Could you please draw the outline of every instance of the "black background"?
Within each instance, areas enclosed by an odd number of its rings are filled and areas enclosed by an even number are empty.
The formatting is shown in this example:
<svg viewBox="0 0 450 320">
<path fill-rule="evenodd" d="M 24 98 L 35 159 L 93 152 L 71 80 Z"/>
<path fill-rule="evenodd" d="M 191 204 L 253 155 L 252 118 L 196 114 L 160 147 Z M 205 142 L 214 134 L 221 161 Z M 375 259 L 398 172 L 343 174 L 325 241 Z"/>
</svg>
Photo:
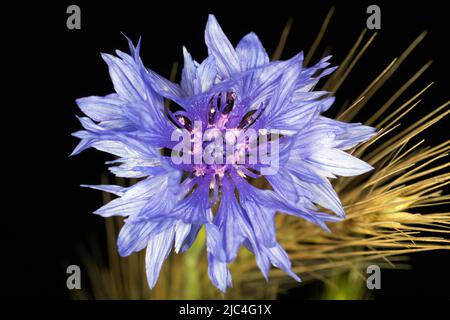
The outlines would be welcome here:
<svg viewBox="0 0 450 320">
<path fill-rule="evenodd" d="M 101 193 L 81 188 L 79 184 L 98 184 L 108 156 L 91 150 L 73 158 L 68 157 L 78 141 L 69 134 L 81 128 L 74 115 L 81 115 L 74 102 L 76 98 L 91 95 L 104 95 L 112 92 L 112 85 L 99 52 L 112 53 L 115 49 L 128 50 L 122 31 L 135 41 L 142 35 L 142 57 L 146 66 L 168 77 L 173 61 L 182 59 L 181 46 L 185 45 L 197 61 L 206 55 L 203 34 L 208 13 L 214 13 L 225 32 L 234 44 L 249 31 L 256 31 L 269 53 L 274 50 L 287 19 L 293 17 L 294 23 L 283 58 L 287 58 L 311 45 L 331 5 L 336 4 L 336 12 L 324 42 L 333 46 L 334 63 L 341 60 L 364 27 L 367 18 L 366 9 L 369 4 L 378 4 L 382 11 L 382 28 L 373 47 L 357 66 L 353 75 L 345 83 L 337 98 L 337 106 L 348 97 L 355 97 L 381 70 L 425 29 L 430 30 L 426 39 L 373 101 L 373 105 L 385 101 L 395 89 L 431 58 L 434 64 L 408 93 L 415 92 L 431 81 L 436 81 L 417 117 L 427 113 L 446 101 L 450 95 L 448 38 L 449 30 L 448 12 L 441 1 L 412 2 L 318 1 L 195 1 L 191 3 L 166 1 L 148 1 L 94 2 L 74 1 L 19 3 L 5 7 L 4 15 L 8 22 L 6 29 L 8 58 L 2 62 L 11 73 L 7 80 L 6 92 L 8 100 L 3 107 L 3 125 L 7 150 L 3 185 L 10 190 L 13 184 L 13 195 L 6 195 L 2 224 L 5 238 L 2 264 L 8 268 L 2 275 L 8 284 L 8 296 L 18 298 L 69 298 L 65 285 L 65 268 L 67 264 L 81 264 L 73 247 L 93 236 L 104 238 L 103 218 L 89 214 L 101 205 Z M 448 252 L 431 252 L 412 256 L 413 269 L 408 271 L 383 271 L 383 289 L 375 293 L 375 298 L 449 298 L 450 261 Z M 81 30 L 68 30 L 66 26 L 66 7 L 75 3 L 81 7 Z M 428 132 L 427 140 L 430 145 L 448 139 L 448 121 L 440 124 Z M 314 296 L 320 288 L 316 285 L 307 285 L 282 298 L 304 298 Z"/>
</svg>

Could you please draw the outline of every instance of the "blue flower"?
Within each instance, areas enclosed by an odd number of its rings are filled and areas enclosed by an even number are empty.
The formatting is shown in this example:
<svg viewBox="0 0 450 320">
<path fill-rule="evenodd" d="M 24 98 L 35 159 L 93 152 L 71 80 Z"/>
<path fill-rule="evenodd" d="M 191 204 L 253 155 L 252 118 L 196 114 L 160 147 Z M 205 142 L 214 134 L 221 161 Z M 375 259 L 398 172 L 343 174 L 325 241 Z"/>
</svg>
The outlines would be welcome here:
<svg viewBox="0 0 450 320">
<path fill-rule="evenodd" d="M 328 92 L 312 90 L 320 79 L 335 70 L 329 67 L 328 56 L 309 68 L 303 67 L 303 53 L 285 61 L 271 61 L 257 36 L 250 32 L 234 48 L 214 17 L 210 14 L 204 35 L 209 55 L 199 64 L 183 47 L 184 65 L 179 86 L 143 66 L 139 53 L 140 40 L 135 48 L 129 39 L 131 54 L 116 51 L 117 56 L 101 54 L 108 66 L 115 93 L 103 97 L 93 96 L 78 99 L 77 104 L 86 116 L 79 119 L 84 129 L 73 134 L 81 140 L 73 155 L 91 147 L 117 156 L 109 170 L 118 177 L 139 178 L 139 182 L 130 187 L 111 185 L 93 185 L 87 186 L 114 194 L 118 197 L 94 212 L 104 217 L 122 216 L 127 218 L 118 238 L 119 255 L 126 256 L 146 248 L 146 267 L 149 286 L 154 287 L 163 263 L 172 250 L 185 252 L 193 244 L 200 229 L 205 226 L 210 279 L 222 291 L 233 285 L 227 265 L 235 259 L 242 244 L 254 253 L 257 264 L 267 280 L 271 265 L 281 269 L 300 282 L 299 277 L 294 273 L 287 253 L 276 240 L 275 215 L 281 213 L 298 216 L 328 230 L 326 222 L 342 220 L 345 216 L 341 203 L 329 180 L 338 176 L 352 176 L 362 174 L 372 169 L 370 165 L 344 152 L 375 135 L 375 129 L 356 123 L 344 123 L 320 115 L 334 103 L 334 97 Z M 257 188 L 251 182 L 260 179 L 266 182 L 267 188 Z M 209 131 L 223 140 L 207 139 L 202 135 Z M 213 152 L 209 158 L 205 152 L 212 146 Z M 165 107 L 164 100 L 171 100 L 171 107 Z M 233 146 L 231 151 L 219 148 Z"/>
</svg>

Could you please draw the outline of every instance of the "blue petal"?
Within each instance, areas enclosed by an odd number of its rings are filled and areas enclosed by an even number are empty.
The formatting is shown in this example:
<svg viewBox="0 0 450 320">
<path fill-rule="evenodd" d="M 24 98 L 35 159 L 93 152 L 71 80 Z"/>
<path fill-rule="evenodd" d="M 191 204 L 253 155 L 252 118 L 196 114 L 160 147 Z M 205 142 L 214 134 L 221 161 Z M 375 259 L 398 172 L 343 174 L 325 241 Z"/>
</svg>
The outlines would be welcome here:
<svg viewBox="0 0 450 320">
<path fill-rule="evenodd" d="M 211 223 L 207 223 L 206 226 L 206 236 L 207 252 L 213 255 L 217 259 L 223 262 L 227 261 L 226 255 L 222 240 L 223 240 L 222 235 L 219 229 L 216 225 Z"/>
<path fill-rule="evenodd" d="M 251 69 L 269 63 L 269 57 L 260 41 L 255 33 L 251 32 L 241 39 L 236 48 L 236 52 L 238 57 L 240 61 L 241 70 L 243 71 Z"/>
<path fill-rule="evenodd" d="M 293 178 L 289 171 L 285 170 L 281 171 L 281 169 L 277 174 L 271 175 L 267 175 L 266 178 L 274 190 L 275 191 L 280 194 L 283 194 L 285 198 L 289 201 L 293 202 L 297 202 L 299 197 L 297 190 L 293 182 Z"/>
<path fill-rule="evenodd" d="M 232 285 L 231 275 L 227 267 L 227 262 L 226 253 L 223 244 L 222 239 L 223 241 L 222 235 L 217 226 L 209 222 L 206 226 L 206 243 L 208 255 L 208 273 L 211 280 L 215 286 L 219 288 L 222 292 L 226 291 L 227 287 L 231 287 Z"/>
<path fill-rule="evenodd" d="M 144 69 L 141 71 L 143 77 L 148 84 L 159 94 L 164 97 L 169 99 L 183 106 L 184 102 L 185 93 L 179 85 L 172 82 L 163 77 L 149 69 Z"/>
<path fill-rule="evenodd" d="M 263 244 L 267 246 L 272 246 L 275 242 L 275 226 L 274 217 L 275 213 L 273 209 L 265 207 L 258 199 L 254 199 L 244 198 L 241 202 L 242 207 L 244 208 L 250 221 L 256 237 L 258 241 L 262 241 Z"/>
<path fill-rule="evenodd" d="M 297 180 L 297 185 L 303 190 L 308 190 L 307 196 L 310 200 L 319 205 L 327 209 L 331 210 L 339 216 L 341 217 L 345 217 L 345 213 L 343 207 L 339 198 L 329 181 L 324 178 L 322 183 L 311 183 L 299 180 Z M 301 193 L 301 191 L 298 192 Z"/>
<path fill-rule="evenodd" d="M 160 233 L 173 226 L 173 222 L 169 221 L 134 221 L 130 220 L 125 222 L 119 233 L 117 243 L 118 251 L 120 256 L 124 257 L 136 252 L 140 251 L 146 247 L 148 243 L 151 238 L 156 236 Z"/>
<path fill-rule="evenodd" d="M 116 160 L 108 162 L 106 163 L 120 163 L 120 165 L 115 166 L 108 168 L 114 175 L 118 177 L 129 178 L 141 178 L 151 176 L 159 175 L 161 172 L 161 161 L 157 158 L 150 159 L 142 158 L 120 158 Z"/>
<path fill-rule="evenodd" d="M 139 102 L 135 102 L 126 104 L 126 113 L 127 117 L 139 130 L 139 137 L 152 145 L 152 147 L 166 147 L 172 144 L 171 134 L 176 128 L 174 124 L 168 119 L 164 112 L 164 108 L 162 103 L 157 106 Z"/>
<path fill-rule="evenodd" d="M 154 210 L 158 209 L 163 210 L 167 208 L 165 206 L 173 202 L 173 196 L 168 191 L 169 176 L 165 175 L 161 175 L 143 180 L 128 188 L 122 197 L 113 200 L 108 203 L 94 212 L 95 213 L 105 217 L 116 216 L 125 216 L 136 215 L 143 210 L 149 208 Z M 144 214 L 150 214 L 145 210 Z M 171 191 L 176 192 L 176 190 L 172 190 Z"/>
<path fill-rule="evenodd" d="M 185 242 L 188 238 L 191 233 L 192 227 L 192 225 L 183 223 L 184 222 L 178 221 L 177 222 L 175 226 L 175 244 L 174 249 L 175 253 L 178 253 L 181 249 Z"/>
<path fill-rule="evenodd" d="M 260 73 L 258 69 L 257 79 L 254 79 L 254 84 L 248 92 L 244 92 L 252 98 L 251 104 L 248 109 L 254 109 L 258 108 L 262 105 L 267 105 L 269 99 L 273 96 L 275 91 L 279 89 L 279 95 L 281 92 L 279 86 L 281 77 L 290 69 L 295 70 L 295 69 L 300 70 L 301 66 L 301 62 L 304 54 L 300 53 L 288 60 L 280 62 L 273 62 L 262 67 Z M 285 78 L 286 82 L 291 79 Z M 284 88 L 287 89 L 291 88 Z"/>
<path fill-rule="evenodd" d="M 246 182 L 242 181 L 238 187 L 240 199 L 240 204 L 245 211 L 257 239 L 262 242 L 266 246 L 271 246 L 275 245 L 275 220 L 274 222 L 275 209 L 271 207 L 271 203 L 267 203 L 264 191 L 256 188 Z"/>
<path fill-rule="evenodd" d="M 209 56 L 197 67 L 197 76 L 196 80 L 194 84 L 195 94 L 198 94 L 210 90 L 214 83 L 216 79 L 217 75 L 217 67 L 213 56 Z"/>
<path fill-rule="evenodd" d="M 208 254 L 208 274 L 213 284 L 220 290 L 225 293 L 228 287 L 232 287 L 232 280 L 230 272 L 227 267 L 227 264 L 215 258 L 215 256 L 211 254 Z"/>
<path fill-rule="evenodd" d="M 311 163 L 320 167 L 320 169 L 329 171 L 330 173 L 341 176 L 353 176 L 362 174 L 372 170 L 374 168 L 367 163 L 345 152 L 338 149 L 328 149 L 321 152 L 314 153 L 308 156 L 308 161 Z"/>
<path fill-rule="evenodd" d="M 292 268 L 290 260 L 285 250 L 277 243 L 275 246 L 267 248 L 267 247 L 263 249 L 265 254 L 269 257 L 269 259 L 274 266 L 282 270 L 288 274 L 297 281 L 300 282 L 300 278 L 290 269 Z"/>
<path fill-rule="evenodd" d="M 222 235 L 223 244 L 227 258 L 227 262 L 231 262 L 236 258 L 239 248 L 247 237 L 251 237 L 251 230 L 248 221 L 245 220 L 243 211 L 238 203 L 234 193 L 234 187 L 232 187 L 225 179 L 222 190 L 222 196 L 218 210 L 214 219 L 214 223 L 218 226 Z"/>
<path fill-rule="evenodd" d="M 86 187 L 114 194 L 118 196 L 123 196 L 126 189 L 125 187 L 114 185 L 81 185 L 82 187 Z"/>
<path fill-rule="evenodd" d="M 185 47 L 183 46 L 184 65 L 183 67 L 181 79 L 181 87 L 187 94 L 192 95 L 196 93 L 194 85 L 196 80 L 197 74 L 197 66 L 194 62 L 191 56 Z"/>
<path fill-rule="evenodd" d="M 92 119 L 96 121 L 106 121 L 120 119 L 124 118 L 123 110 L 122 106 L 127 102 L 122 99 L 116 94 L 112 94 L 104 97 L 93 96 L 81 98 L 76 100 L 76 102 L 83 113 L 84 113 Z"/>
<path fill-rule="evenodd" d="M 276 116 L 286 108 L 290 102 L 297 78 L 300 65 L 294 64 L 285 69 L 276 89 L 266 109 L 272 117 Z"/>
<path fill-rule="evenodd" d="M 200 230 L 202 226 L 201 224 L 192 224 L 189 232 L 185 239 L 183 244 L 181 250 L 183 253 L 187 251 L 193 244 L 195 241 Z"/>
<path fill-rule="evenodd" d="M 199 183 L 196 189 L 188 196 L 177 204 L 175 208 L 168 214 L 168 216 L 177 220 L 181 220 L 185 223 L 190 224 L 203 224 L 209 222 L 210 218 L 211 208 L 209 201 L 209 183 L 208 179 L 203 178 Z"/>
<path fill-rule="evenodd" d="M 174 228 L 170 228 L 162 232 L 161 232 L 150 239 L 147 246 L 146 255 L 146 270 L 147 280 L 150 288 L 154 287 L 157 281 L 162 265 L 164 261 L 168 256 L 171 250 L 174 240 Z"/>
<path fill-rule="evenodd" d="M 291 263 L 287 254 L 281 246 L 277 242 L 272 246 L 266 246 L 263 244 L 249 240 L 245 243 L 249 250 L 250 250 L 255 254 L 256 262 L 264 277 L 268 282 L 269 276 L 270 266 L 271 264 L 287 273 L 297 281 L 300 281 L 300 279 L 296 274 L 292 272 L 291 267 Z"/>
<path fill-rule="evenodd" d="M 118 58 L 108 54 L 102 54 L 102 57 L 108 65 L 111 78 L 115 90 L 120 96 L 128 101 L 139 101 L 145 99 L 146 93 L 145 87 L 141 77 L 139 69 L 136 65 L 132 65 Z"/>
<path fill-rule="evenodd" d="M 219 74 L 224 78 L 230 78 L 234 74 L 240 71 L 239 59 L 233 47 L 228 39 L 223 32 L 216 19 L 213 15 L 209 15 L 208 20 L 206 27 L 205 34 L 205 41 L 208 48 L 208 52 L 214 57 L 218 68 Z"/>
<path fill-rule="evenodd" d="M 122 33 L 126 39 L 128 43 L 130 51 L 130 52 L 137 62 L 141 61 L 140 60 L 139 56 L 140 54 L 141 41 L 141 37 L 140 36 L 138 42 L 136 46 L 136 48 L 133 43 L 129 37 Z"/>
<path fill-rule="evenodd" d="M 330 127 L 330 130 L 334 130 L 336 135 L 335 137 L 336 141 L 334 147 L 338 148 L 342 150 L 347 150 L 357 145 L 357 144 L 368 140 L 376 134 L 375 128 L 363 125 L 359 123 L 346 123 L 324 117 L 320 117 L 319 120 L 320 122 L 325 124 Z"/>
</svg>

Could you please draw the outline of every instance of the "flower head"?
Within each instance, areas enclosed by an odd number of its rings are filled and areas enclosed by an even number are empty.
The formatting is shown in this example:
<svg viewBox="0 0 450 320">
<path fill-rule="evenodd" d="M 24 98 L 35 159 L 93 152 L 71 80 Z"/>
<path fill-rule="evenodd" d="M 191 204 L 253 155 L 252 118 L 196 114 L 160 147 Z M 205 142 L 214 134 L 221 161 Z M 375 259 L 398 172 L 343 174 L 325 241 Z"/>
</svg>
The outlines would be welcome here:
<svg viewBox="0 0 450 320">
<path fill-rule="evenodd" d="M 127 217 L 118 239 L 119 252 L 123 257 L 146 248 L 146 270 L 150 287 L 155 286 L 162 264 L 173 248 L 177 252 L 189 249 L 201 228 L 205 225 L 210 279 L 222 291 L 233 284 L 227 265 L 233 261 L 242 245 L 253 251 L 258 266 L 267 279 L 271 264 L 300 280 L 291 270 L 291 263 L 286 252 L 277 242 L 274 218 L 277 212 L 301 217 L 327 230 L 326 222 L 342 220 L 346 214 L 328 178 L 358 175 L 371 170 L 371 166 L 343 151 L 374 136 L 375 129 L 356 123 L 343 123 L 320 115 L 332 105 L 334 99 L 330 93 L 312 90 L 319 80 L 333 71 L 326 58 L 310 68 L 303 67 L 303 53 L 285 61 L 271 61 L 255 33 L 248 34 L 233 48 L 214 17 L 210 14 L 204 38 L 208 49 L 208 57 L 198 64 L 183 47 L 184 64 L 180 86 L 144 67 L 139 54 L 140 41 L 135 48 L 129 39 L 130 55 L 117 50 L 117 56 L 101 55 L 108 65 L 115 92 L 104 97 L 90 96 L 76 101 L 87 117 L 79 118 L 85 130 L 73 134 L 81 140 L 73 155 L 91 147 L 118 156 L 110 169 L 117 177 L 142 178 L 134 186 L 97 185 L 89 187 L 113 193 L 119 197 L 94 212 L 105 217 L 116 216 Z M 256 187 L 254 181 L 264 181 L 265 188 Z M 171 107 L 165 107 L 164 98 L 171 101 Z"/>
</svg>

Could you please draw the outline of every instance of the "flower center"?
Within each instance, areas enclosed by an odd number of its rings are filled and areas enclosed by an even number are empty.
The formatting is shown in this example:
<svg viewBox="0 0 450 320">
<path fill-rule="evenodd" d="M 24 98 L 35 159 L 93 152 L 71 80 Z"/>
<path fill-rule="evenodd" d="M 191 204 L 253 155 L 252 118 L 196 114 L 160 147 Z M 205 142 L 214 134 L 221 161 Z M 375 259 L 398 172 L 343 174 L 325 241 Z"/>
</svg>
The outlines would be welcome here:
<svg viewBox="0 0 450 320">
<path fill-rule="evenodd" d="M 181 159 L 173 159 L 174 154 L 172 151 L 172 160 L 177 164 L 182 163 L 184 171 L 189 171 L 196 176 L 214 175 L 220 178 L 232 171 L 242 176 L 256 176 L 251 170 L 257 171 L 270 149 L 270 145 L 273 141 L 271 133 L 267 130 L 251 128 L 261 114 L 261 110 L 246 111 L 244 105 L 236 104 L 236 94 L 232 92 L 224 92 L 212 96 L 207 102 L 205 107 L 195 109 L 203 110 L 200 114 L 196 114 L 194 119 L 190 118 L 187 112 L 181 111 L 174 113 L 179 129 L 183 132 L 182 141 L 175 146 L 176 154 Z"/>
</svg>

